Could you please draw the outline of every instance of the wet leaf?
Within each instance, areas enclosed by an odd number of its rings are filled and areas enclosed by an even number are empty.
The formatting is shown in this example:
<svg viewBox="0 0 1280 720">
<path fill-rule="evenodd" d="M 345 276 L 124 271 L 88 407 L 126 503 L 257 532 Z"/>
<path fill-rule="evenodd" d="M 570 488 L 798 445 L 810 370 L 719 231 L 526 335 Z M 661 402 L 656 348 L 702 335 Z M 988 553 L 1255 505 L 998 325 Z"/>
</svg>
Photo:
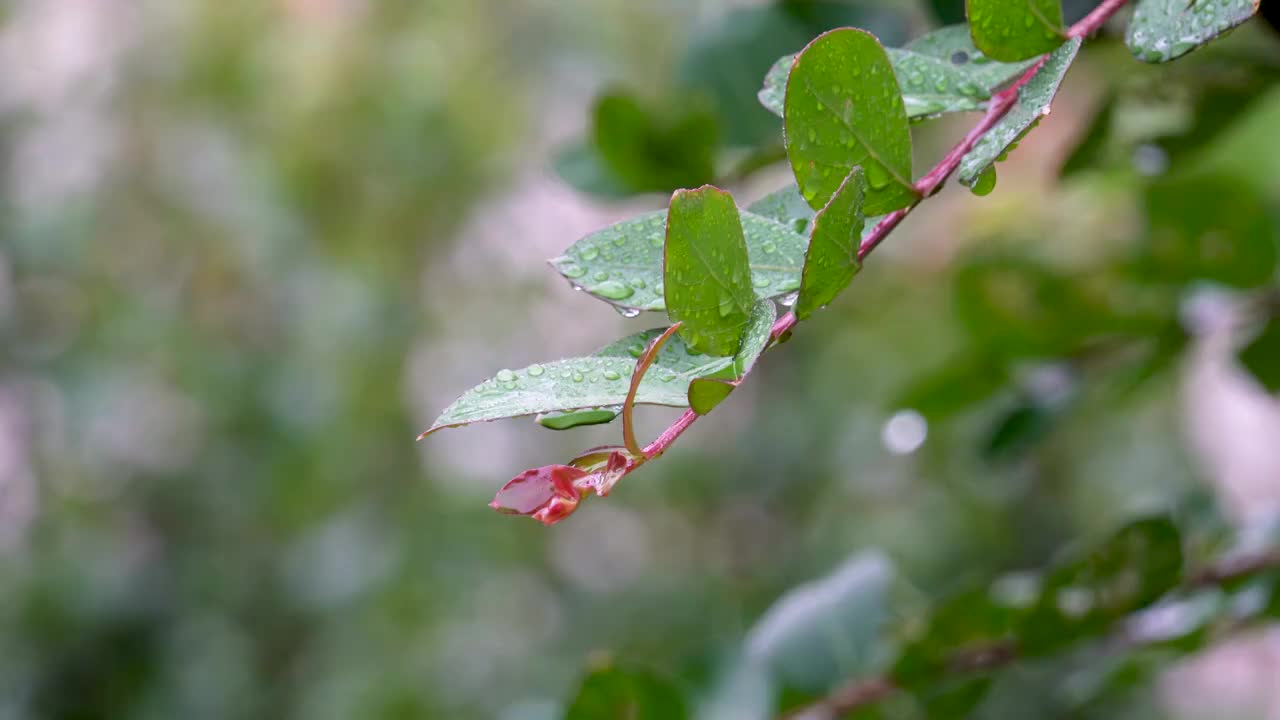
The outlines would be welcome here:
<svg viewBox="0 0 1280 720">
<path fill-rule="evenodd" d="M 672 319 L 683 323 L 679 334 L 691 348 L 717 356 L 727 356 L 736 354 L 756 300 L 753 287 L 746 243 L 738 209 L 730 194 L 710 185 L 694 190 L 679 190 L 673 196 L 670 204 L 665 247 L 664 274 L 665 298 L 668 314 Z"/>
<path fill-rule="evenodd" d="M 1007 62 L 1014 62 L 1045 54 L 1062 44 L 1065 34 L 1060 0 L 967 0 L 966 11 L 974 44 L 991 58 Z"/>
<path fill-rule="evenodd" d="M 806 256 L 801 287 L 795 308 L 797 319 L 804 319 L 820 308 L 828 304 L 846 288 L 861 266 L 858 254 L 865 219 L 861 213 L 866 187 L 864 174 L 860 167 L 855 167 L 814 220 L 810 244 Z"/>
<path fill-rule="evenodd" d="M 641 215 L 595 232 L 579 240 L 562 255 L 548 262 L 572 284 L 593 296 L 624 310 L 662 311 L 666 309 L 663 275 L 663 251 L 666 235 L 666 209 Z M 748 211 L 740 211 L 740 220 L 747 247 L 752 286 L 761 297 L 780 297 L 799 289 L 807 237 L 795 231 L 797 223 L 786 223 Z"/>
<path fill-rule="evenodd" d="M 750 371 L 770 340 L 772 327 L 776 319 L 776 306 L 771 300 L 760 300 L 755 306 L 741 345 L 731 365 L 717 372 L 692 381 L 689 388 L 689 406 L 700 415 L 707 414 L 717 405 L 724 400 Z"/>
<path fill-rule="evenodd" d="M 910 205 L 919 198 L 912 185 L 910 132 L 905 107 L 888 56 L 873 35 L 853 28 L 828 32 L 813 41 L 797 59 L 788 82 L 785 104 L 786 149 L 804 199 L 814 208 L 824 207 L 855 165 L 864 168 L 868 186 L 863 212 L 875 215 Z"/>
<path fill-rule="evenodd" d="M 1044 64 L 1028 82 L 1019 89 L 1017 100 L 1008 113 L 987 132 L 962 159 L 958 172 L 960 183 L 972 187 L 992 165 L 1015 147 L 1017 143 L 1041 118 L 1049 113 L 1050 106 L 1066 73 L 1074 60 L 1082 42 L 1077 38 L 1064 43 L 1051 53 Z"/>
<path fill-rule="evenodd" d="M 651 673 L 610 667 L 592 672 L 583 681 L 577 694 L 565 715 L 565 720 L 682 720 L 688 716 L 685 704 L 680 692 L 666 681 Z"/>
<path fill-rule="evenodd" d="M 1146 62 L 1155 63 L 1166 62 L 1179 58 L 1249 19 L 1259 10 L 1259 0 L 1139 0 L 1127 29 L 1126 44 L 1135 57 Z"/>
<path fill-rule="evenodd" d="M 534 365 L 518 370 L 505 370 L 464 394 L 448 407 L 423 435 L 445 428 L 528 415 L 605 408 L 622 405 L 628 393 L 631 375 L 637 358 L 649 342 L 665 329 L 652 329 L 620 340 L 587 357 L 572 358 Z M 694 353 L 677 337 L 663 347 L 654 366 L 639 385 L 636 403 L 683 407 L 687 406 L 688 385 L 693 378 L 714 373 L 731 365 L 732 360 Z"/>
<path fill-rule="evenodd" d="M 525 471 L 504 485 L 497 493 L 489 506 L 501 512 L 530 516 L 546 525 L 552 525 L 570 515 L 576 508 L 586 491 L 577 484 L 590 475 L 586 472 L 574 467 L 563 465 L 550 465 Z"/>
<path fill-rule="evenodd" d="M 938 29 L 914 40 L 905 46 L 906 50 L 942 61 L 965 73 L 969 80 L 977 84 L 987 92 L 992 93 L 1018 77 L 1034 63 L 1034 59 L 1010 63 L 994 60 L 974 46 L 968 24 L 958 24 Z"/>
<path fill-rule="evenodd" d="M 816 211 L 804 200 L 797 185 L 791 184 L 760 199 L 748 206 L 748 211 L 783 224 L 792 229 L 795 233 L 804 237 L 806 245 L 810 224 L 816 215 Z M 751 254 L 751 241 L 748 237 L 749 254 Z"/>
</svg>

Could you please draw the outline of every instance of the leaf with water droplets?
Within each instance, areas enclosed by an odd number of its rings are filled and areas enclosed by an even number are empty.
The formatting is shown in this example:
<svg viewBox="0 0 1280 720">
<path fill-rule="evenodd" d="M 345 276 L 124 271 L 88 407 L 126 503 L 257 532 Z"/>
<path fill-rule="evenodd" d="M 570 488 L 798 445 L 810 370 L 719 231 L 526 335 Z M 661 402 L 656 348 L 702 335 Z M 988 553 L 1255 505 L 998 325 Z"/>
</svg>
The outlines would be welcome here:
<svg viewBox="0 0 1280 720">
<path fill-rule="evenodd" d="M 760 300 L 753 309 L 749 324 L 732 364 L 706 377 L 693 379 L 689 388 L 689 403 L 691 408 L 700 415 L 707 414 L 736 388 L 750 371 L 768 344 L 777 312 L 775 304 L 769 300 Z"/>
<path fill-rule="evenodd" d="M 1034 59 L 1010 63 L 996 61 L 975 47 L 967 24 L 959 24 L 938 29 L 914 40 L 905 46 L 906 50 L 945 62 L 966 75 L 968 79 L 989 93 L 994 92 L 1019 76 L 1034 63 Z"/>
<path fill-rule="evenodd" d="M 892 48 L 887 50 L 900 86 L 907 115 L 913 119 L 932 117 L 944 113 L 973 111 L 983 109 L 990 96 L 989 91 L 971 78 L 966 72 L 949 62 L 909 50 Z"/>
<path fill-rule="evenodd" d="M 683 323 L 679 334 L 690 347 L 716 356 L 728 356 L 736 353 L 756 299 L 753 289 L 747 247 L 738 208 L 730 194 L 712 186 L 704 186 L 696 190 L 680 190 L 673 194 L 669 209 L 663 265 L 666 307 L 670 318 Z"/>
<path fill-rule="evenodd" d="M 863 166 L 868 186 L 864 208 L 867 214 L 879 214 L 911 205 L 919 198 L 912 183 L 910 130 L 903 100 L 889 57 L 874 36 L 858 29 L 840 29 L 818 36 L 797 58 L 788 81 L 785 105 L 785 142 L 787 153 L 804 198 L 813 208 L 823 208 L 855 165 Z"/>
<path fill-rule="evenodd" d="M 789 54 L 778 59 L 765 76 L 763 86 L 757 95 L 759 102 L 767 109 L 779 117 L 783 116 L 787 82 L 796 54 Z"/>
<path fill-rule="evenodd" d="M 749 212 L 774 220 L 791 228 L 798 234 L 807 236 L 809 224 L 817 213 L 802 197 L 798 185 L 790 184 L 759 199 L 747 207 Z M 751 254 L 750 237 L 748 239 L 748 249 Z"/>
<path fill-rule="evenodd" d="M 919 120 L 945 113 L 982 110 L 990 97 L 992 87 L 1010 79 L 1026 66 L 990 62 L 969 62 L 970 57 L 986 59 L 975 48 L 970 52 L 954 51 L 942 56 L 909 49 L 887 49 L 903 99 L 905 111 L 910 119 Z M 766 76 L 764 87 L 757 95 L 764 106 L 779 116 L 783 116 L 786 84 L 795 55 L 781 57 Z M 961 62 L 954 62 L 956 52 L 960 52 Z M 969 44 L 967 30 L 962 32 L 965 42 Z"/>
<path fill-rule="evenodd" d="M 446 428 L 521 416 L 582 411 L 590 409 L 609 409 L 623 404 L 629 391 L 631 374 L 637 359 L 650 341 L 665 330 L 660 328 L 628 336 L 586 357 L 571 358 L 533 365 L 520 370 L 503 369 L 490 379 L 470 390 L 445 409 L 423 436 Z M 686 408 L 688 402 L 688 386 L 692 379 L 714 374 L 732 365 L 733 360 L 693 352 L 677 337 L 663 346 L 655 362 L 638 387 L 636 403 Z"/>
<path fill-rule="evenodd" d="M 1186 54 L 1246 21 L 1258 11 L 1261 0 L 1140 0 L 1127 30 L 1126 43 L 1133 55 L 1142 61 L 1154 63 L 1168 62 Z"/>
<path fill-rule="evenodd" d="M 966 9 L 972 38 L 976 47 L 995 60 L 1014 62 L 1045 54 L 1059 46 L 1065 38 L 1061 0 L 967 0 Z"/>
<path fill-rule="evenodd" d="M 1051 104 L 1065 75 L 1075 58 L 1082 42 L 1076 38 L 1065 43 L 1051 53 L 1037 72 L 1019 89 L 1016 103 L 989 131 L 980 138 L 962 160 L 958 169 L 959 182 L 972 188 L 988 169 L 1017 143 L 1041 118 L 1049 113 Z"/>
<path fill-rule="evenodd" d="M 866 187 L 864 175 L 860 167 L 855 167 L 814 221 L 810 245 L 806 257 L 801 288 L 795 308 L 797 319 L 803 319 L 830 302 L 846 288 L 861 266 L 858 254 L 864 223 L 864 218 L 861 211 Z"/>
<path fill-rule="evenodd" d="M 663 249 L 666 233 L 666 209 L 641 215 L 590 234 L 573 245 L 562 256 L 549 260 L 550 264 L 574 286 L 623 310 L 661 311 L 666 309 L 663 279 Z M 780 222 L 781 217 L 767 217 L 748 211 L 740 211 L 740 220 L 747 245 L 752 285 L 761 297 L 779 297 L 798 289 L 807 237 L 795 222 Z"/>
</svg>

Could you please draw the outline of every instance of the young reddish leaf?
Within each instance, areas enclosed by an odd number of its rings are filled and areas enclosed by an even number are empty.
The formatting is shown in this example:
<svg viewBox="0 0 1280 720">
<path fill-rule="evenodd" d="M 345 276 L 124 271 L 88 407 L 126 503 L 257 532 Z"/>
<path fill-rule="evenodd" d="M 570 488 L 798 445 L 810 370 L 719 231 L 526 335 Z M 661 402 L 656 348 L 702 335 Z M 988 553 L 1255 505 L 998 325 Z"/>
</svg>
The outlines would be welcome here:
<svg viewBox="0 0 1280 720">
<path fill-rule="evenodd" d="M 631 378 L 630 388 L 622 409 L 624 443 L 627 449 L 635 456 L 642 456 L 643 452 L 636 439 L 634 430 L 633 413 L 636 395 L 643 377 L 653 363 L 662 347 L 666 342 L 680 327 L 682 323 L 677 322 L 660 335 L 652 340 L 637 362 Z"/>
<path fill-rule="evenodd" d="M 550 465 L 528 470 L 516 476 L 499 490 L 490 506 L 501 512 L 531 516 L 546 525 L 551 525 L 572 513 L 587 491 L 577 484 L 585 478 L 590 478 L 589 474 L 576 468 L 564 465 Z"/>
</svg>

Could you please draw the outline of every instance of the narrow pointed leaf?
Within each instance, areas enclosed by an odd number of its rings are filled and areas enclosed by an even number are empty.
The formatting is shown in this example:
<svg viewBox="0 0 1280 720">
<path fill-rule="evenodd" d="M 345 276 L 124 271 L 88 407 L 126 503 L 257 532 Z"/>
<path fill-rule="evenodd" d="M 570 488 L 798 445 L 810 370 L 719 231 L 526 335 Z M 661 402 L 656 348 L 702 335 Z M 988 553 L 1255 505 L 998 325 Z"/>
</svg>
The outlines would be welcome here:
<svg viewBox="0 0 1280 720">
<path fill-rule="evenodd" d="M 966 9 L 974 45 L 996 61 L 1015 62 L 1047 53 L 1061 44 L 1065 38 L 1061 0 L 967 0 Z"/>
<path fill-rule="evenodd" d="M 663 249 L 666 233 L 666 209 L 645 214 L 600 230 L 579 240 L 562 255 L 549 261 L 552 267 L 576 287 L 623 310 L 661 311 L 666 309 L 663 279 Z M 763 297 L 778 297 L 798 290 L 807 237 L 795 231 L 797 225 L 741 210 L 740 220 L 747 247 L 753 288 Z"/>
<path fill-rule="evenodd" d="M 1184 55 L 1246 21 L 1259 10 L 1260 0 L 1140 0 L 1127 30 L 1126 43 L 1135 57 L 1146 62 L 1157 63 L 1171 61 Z"/>
<path fill-rule="evenodd" d="M 727 397 L 749 372 L 768 344 L 776 317 L 776 306 L 771 300 L 760 300 L 753 309 L 752 315 L 741 345 L 731 365 L 707 377 L 694 379 L 689 385 L 689 405 L 699 415 L 706 414 Z"/>
<path fill-rule="evenodd" d="M 960 183 L 971 187 L 975 185 L 987 169 L 1014 147 L 1017 143 L 1041 118 L 1049 113 L 1051 104 L 1065 75 L 1075 58 L 1081 45 L 1081 40 L 1077 38 L 1065 43 L 1051 54 L 1032 78 L 1020 88 L 1015 104 L 1001 120 L 975 144 L 971 151 L 962 159 L 958 172 Z"/>
<path fill-rule="evenodd" d="M 621 406 L 626 399 L 635 362 L 647 344 L 665 329 L 658 328 L 635 334 L 618 341 L 587 357 L 571 358 L 527 367 L 520 370 L 505 370 L 464 394 L 448 407 L 422 436 L 445 428 L 521 416 Z M 714 373 L 732 365 L 731 359 L 692 353 L 678 337 L 662 347 L 654 366 L 639 385 L 635 402 L 645 404 L 686 407 L 689 382 L 694 378 Z"/>
<path fill-rule="evenodd" d="M 785 105 L 785 141 L 787 153 L 804 198 L 813 208 L 823 208 L 855 165 L 862 165 L 868 179 L 868 189 L 864 209 L 869 214 L 880 214 L 910 205 L 919 198 L 912 184 L 910 131 L 901 93 L 888 56 L 874 36 L 857 29 L 839 29 L 819 36 L 802 52 L 793 67 L 788 83 Z"/>
<path fill-rule="evenodd" d="M 846 288 L 861 266 L 858 256 L 864 221 L 861 210 L 866 186 L 862 168 L 854 168 L 823 210 L 816 217 L 804 267 L 802 283 L 795 310 L 798 319 L 803 319 L 830 302 Z"/>
<path fill-rule="evenodd" d="M 664 265 L 665 300 L 668 313 L 672 319 L 683 323 L 679 334 L 691 348 L 717 356 L 728 356 L 736 353 L 756 299 L 753 289 L 746 243 L 738 209 L 730 194 L 712 186 L 704 186 L 696 190 L 679 190 L 673 196 L 669 208 Z"/>
<path fill-rule="evenodd" d="M 1035 59 L 1009 63 L 994 60 L 975 47 L 967 24 L 959 24 L 938 29 L 920 37 L 905 46 L 905 50 L 946 62 L 957 70 L 961 71 L 972 81 L 989 93 L 993 93 L 1019 76 L 1034 63 Z"/>
</svg>

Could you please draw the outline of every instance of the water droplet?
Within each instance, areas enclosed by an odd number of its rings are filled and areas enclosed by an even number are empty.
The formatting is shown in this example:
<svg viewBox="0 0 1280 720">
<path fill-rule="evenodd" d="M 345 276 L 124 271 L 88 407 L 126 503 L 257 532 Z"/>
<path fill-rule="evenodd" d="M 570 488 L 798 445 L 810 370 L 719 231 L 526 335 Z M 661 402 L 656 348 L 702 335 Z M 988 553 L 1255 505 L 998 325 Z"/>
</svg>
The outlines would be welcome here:
<svg viewBox="0 0 1280 720">
<path fill-rule="evenodd" d="M 889 184 L 891 177 L 887 169 L 879 163 L 874 161 L 868 160 L 864 168 L 868 184 L 873 189 L 879 190 L 884 188 Z"/>
<path fill-rule="evenodd" d="M 628 319 L 638 317 L 642 311 L 638 308 L 619 306 L 614 306 L 615 311 L 621 316 Z"/>
<path fill-rule="evenodd" d="M 613 370 L 606 370 L 603 374 L 604 379 L 607 380 L 613 381 L 617 380 L 621 377 L 619 373 Z"/>
<path fill-rule="evenodd" d="M 793 227 L 796 233 L 800 234 L 804 234 L 808 226 L 808 220 L 805 218 L 796 218 L 793 222 Z"/>
<path fill-rule="evenodd" d="M 531 377 L 538 377 L 544 375 L 545 369 L 539 364 L 535 364 L 528 367 L 527 374 Z"/>
<path fill-rule="evenodd" d="M 934 86 L 935 90 L 940 93 L 947 91 L 948 84 L 946 78 L 940 77 L 935 81 Z"/>
<path fill-rule="evenodd" d="M 620 282 L 611 280 L 594 286 L 591 291 L 594 295 L 611 300 L 623 300 L 634 294 L 634 289 Z"/>
<path fill-rule="evenodd" d="M 676 374 L 669 370 L 662 370 L 658 375 L 658 379 L 663 382 L 670 382 L 676 379 Z"/>
<path fill-rule="evenodd" d="M 791 307 L 797 302 L 799 292 L 794 292 L 783 296 L 778 299 L 778 302 L 785 307 Z"/>
<path fill-rule="evenodd" d="M 577 373 L 575 372 L 572 376 L 572 381 L 576 383 L 581 383 L 584 379 L 583 373 Z"/>
<path fill-rule="evenodd" d="M 628 350 L 629 354 L 636 358 L 638 358 L 642 356 L 644 352 L 644 346 L 639 344 L 634 344 L 630 346 L 629 345 Z"/>
<path fill-rule="evenodd" d="M 603 281 L 608 280 L 609 276 L 609 272 L 601 270 L 596 272 L 592 277 L 597 281 Z"/>
<path fill-rule="evenodd" d="M 613 244 L 618 247 L 623 247 L 626 243 L 626 237 L 620 234 L 613 239 Z"/>
<path fill-rule="evenodd" d="M 924 77 L 922 73 L 914 72 L 909 75 L 909 82 L 915 85 L 921 85 L 924 81 Z"/>
<path fill-rule="evenodd" d="M 950 61 L 956 65 L 963 65 L 969 61 L 969 55 L 963 51 L 956 51 L 951 56 Z"/>
<path fill-rule="evenodd" d="M 496 378 L 499 382 L 506 383 L 513 382 L 516 378 L 515 373 L 509 369 L 502 369 L 497 373 Z"/>
<path fill-rule="evenodd" d="M 1035 18 L 1029 14 L 1024 18 L 1024 26 L 1029 29 L 1033 27 L 1035 22 Z"/>
<path fill-rule="evenodd" d="M 599 254 L 599 250 L 595 246 L 589 245 L 580 250 L 580 255 L 583 260 L 588 261 L 594 260 Z"/>
<path fill-rule="evenodd" d="M 650 236 L 650 245 L 655 248 L 661 248 L 664 244 L 665 236 L 661 234 L 655 234 Z"/>
<path fill-rule="evenodd" d="M 754 279 L 753 284 L 756 288 L 764 288 L 768 287 L 771 283 L 770 279 L 766 277 L 760 277 Z"/>
<path fill-rule="evenodd" d="M 816 142 L 817 138 L 816 131 L 811 127 L 808 133 L 808 139 L 810 143 Z"/>
<path fill-rule="evenodd" d="M 983 196 L 990 194 L 995 187 L 997 180 L 997 175 L 994 164 L 986 168 L 976 180 L 970 188 L 974 195 Z"/>
<path fill-rule="evenodd" d="M 640 289 L 644 289 L 647 285 L 646 281 L 642 278 L 634 278 L 630 283 L 633 288 Z"/>
</svg>

